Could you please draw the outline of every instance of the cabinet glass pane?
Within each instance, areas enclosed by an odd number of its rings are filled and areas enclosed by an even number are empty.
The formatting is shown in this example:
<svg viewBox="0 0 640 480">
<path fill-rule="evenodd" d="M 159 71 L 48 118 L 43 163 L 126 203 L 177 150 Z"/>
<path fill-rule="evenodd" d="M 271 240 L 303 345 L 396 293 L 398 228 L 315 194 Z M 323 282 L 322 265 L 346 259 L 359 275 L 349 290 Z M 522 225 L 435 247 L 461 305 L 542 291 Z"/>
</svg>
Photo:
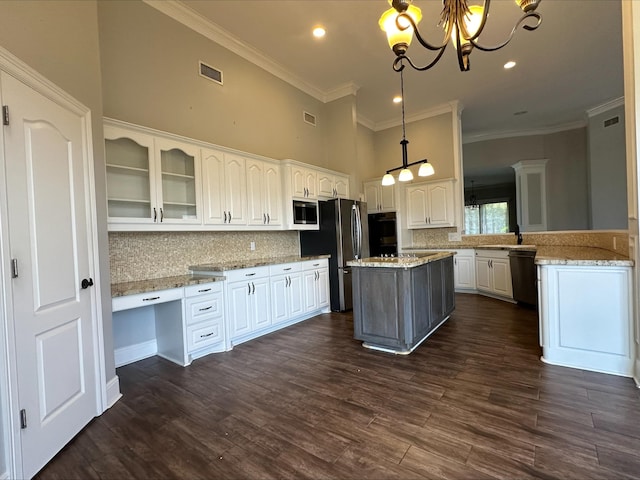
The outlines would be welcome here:
<svg viewBox="0 0 640 480">
<path fill-rule="evenodd" d="M 196 198 L 195 175 L 195 158 L 178 149 L 173 149 L 161 152 L 162 187 L 163 213 L 165 218 L 174 219 L 183 219 L 196 218 Z"/>
<path fill-rule="evenodd" d="M 105 140 L 107 170 L 108 217 L 142 218 L 151 218 L 150 184 L 149 171 L 149 148 L 140 145 L 131 139 L 120 138 L 113 140 L 109 139 Z"/>
</svg>

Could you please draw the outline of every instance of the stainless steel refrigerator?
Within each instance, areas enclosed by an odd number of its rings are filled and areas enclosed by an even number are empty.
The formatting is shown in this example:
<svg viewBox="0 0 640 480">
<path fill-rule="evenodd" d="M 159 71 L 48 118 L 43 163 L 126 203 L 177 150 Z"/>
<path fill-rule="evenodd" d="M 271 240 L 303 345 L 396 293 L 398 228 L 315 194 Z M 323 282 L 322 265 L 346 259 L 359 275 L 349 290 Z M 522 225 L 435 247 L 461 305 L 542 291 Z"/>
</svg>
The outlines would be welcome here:
<svg viewBox="0 0 640 480">
<path fill-rule="evenodd" d="M 335 199 L 319 202 L 319 231 L 300 231 L 300 237 L 301 255 L 312 255 L 329 254 L 329 270 L 331 310 L 341 312 L 353 309 L 352 296 L 352 289 L 351 268 L 347 266 L 347 261 L 369 257 L 368 222 L 366 203 L 347 199 Z"/>
</svg>

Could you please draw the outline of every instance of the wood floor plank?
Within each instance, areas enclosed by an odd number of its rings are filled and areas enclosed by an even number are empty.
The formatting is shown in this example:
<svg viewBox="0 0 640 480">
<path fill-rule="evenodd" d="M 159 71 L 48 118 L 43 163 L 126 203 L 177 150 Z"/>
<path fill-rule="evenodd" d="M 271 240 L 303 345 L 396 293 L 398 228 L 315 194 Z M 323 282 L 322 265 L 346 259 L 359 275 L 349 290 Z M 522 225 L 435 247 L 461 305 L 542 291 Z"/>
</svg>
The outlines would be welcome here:
<svg viewBox="0 0 640 480">
<path fill-rule="evenodd" d="M 459 294 L 452 317 L 409 356 L 397 356 L 369 350 L 353 339 L 352 314 L 325 314 L 235 347 L 232 351 L 199 358 L 185 369 L 155 356 L 117 369 L 123 397 L 75 437 L 35 478 L 42 479 L 264 479 L 418 479 L 433 478 L 640 479 L 640 394 L 631 379 L 544 364 L 540 360 L 536 311 L 477 295 Z"/>
</svg>

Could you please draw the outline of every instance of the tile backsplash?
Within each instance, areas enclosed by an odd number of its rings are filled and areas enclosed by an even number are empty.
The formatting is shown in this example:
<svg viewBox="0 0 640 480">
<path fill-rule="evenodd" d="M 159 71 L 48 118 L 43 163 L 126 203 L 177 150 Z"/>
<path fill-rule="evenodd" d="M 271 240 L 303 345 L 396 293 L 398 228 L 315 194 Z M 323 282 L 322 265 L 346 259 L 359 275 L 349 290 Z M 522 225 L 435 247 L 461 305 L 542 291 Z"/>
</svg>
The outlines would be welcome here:
<svg viewBox="0 0 640 480">
<path fill-rule="evenodd" d="M 300 253 L 298 231 L 261 232 L 109 232 L 109 243 L 111 282 L 116 283 L 166 277 L 187 274 L 189 265 L 226 261 L 295 255 Z M 255 243 L 255 251 L 250 250 L 251 241 Z"/>
<path fill-rule="evenodd" d="M 607 231 L 579 231 L 549 232 L 522 232 L 523 244 L 551 246 L 580 246 L 602 248 L 625 256 L 629 256 L 629 239 L 627 231 L 619 230 L 609 230 Z M 462 245 L 466 246 L 498 244 L 516 244 L 516 238 L 514 233 L 490 235 L 462 235 L 460 242 L 448 241 L 449 232 L 455 232 L 455 228 L 447 229 L 422 229 L 413 231 L 413 247 L 450 248 L 458 248 Z"/>
</svg>

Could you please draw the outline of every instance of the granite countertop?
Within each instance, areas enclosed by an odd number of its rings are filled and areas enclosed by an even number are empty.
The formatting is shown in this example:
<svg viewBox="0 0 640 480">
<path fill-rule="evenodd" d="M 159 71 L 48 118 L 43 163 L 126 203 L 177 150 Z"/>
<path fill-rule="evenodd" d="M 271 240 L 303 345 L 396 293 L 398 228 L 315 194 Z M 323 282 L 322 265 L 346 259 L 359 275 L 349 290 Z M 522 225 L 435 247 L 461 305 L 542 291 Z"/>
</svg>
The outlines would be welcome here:
<svg viewBox="0 0 640 480">
<path fill-rule="evenodd" d="M 604 249 L 595 247 L 573 246 L 518 245 L 502 244 L 494 245 L 463 245 L 455 248 L 472 248 L 478 250 L 515 250 L 536 251 L 535 263 L 539 265 L 569 265 L 592 266 L 633 266 L 634 262 L 626 256 Z M 446 247 L 442 247 L 434 245 L 427 247 L 418 247 L 404 248 L 405 251 L 423 252 L 431 249 L 442 248 L 453 248 L 449 245 Z"/>
<path fill-rule="evenodd" d="M 304 256 L 266 257 L 254 259 L 230 261 L 226 262 L 212 263 L 190 266 L 187 268 L 192 272 L 199 275 L 199 272 L 218 272 L 263 266 L 267 266 L 288 263 L 330 258 L 330 255 L 312 255 L 308 256 Z"/>
<path fill-rule="evenodd" d="M 207 275 L 183 275 L 137 281 L 117 283 L 111 285 L 111 290 L 112 298 L 124 296 L 176 288 L 192 285 L 222 281 L 227 278 L 223 276 Z"/>
<path fill-rule="evenodd" d="M 388 268 L 401 268 L 405 269 L 417 267 L 424 264 L 440 260 L 454 255 L 454 252 L 439 251 L 435 252 L 417 253 L 414 255 L 395 257 L 371 257 L 358 260 L 348 261 L 346 265 L 353 267 L 365 267 Z"/>
</svg>

